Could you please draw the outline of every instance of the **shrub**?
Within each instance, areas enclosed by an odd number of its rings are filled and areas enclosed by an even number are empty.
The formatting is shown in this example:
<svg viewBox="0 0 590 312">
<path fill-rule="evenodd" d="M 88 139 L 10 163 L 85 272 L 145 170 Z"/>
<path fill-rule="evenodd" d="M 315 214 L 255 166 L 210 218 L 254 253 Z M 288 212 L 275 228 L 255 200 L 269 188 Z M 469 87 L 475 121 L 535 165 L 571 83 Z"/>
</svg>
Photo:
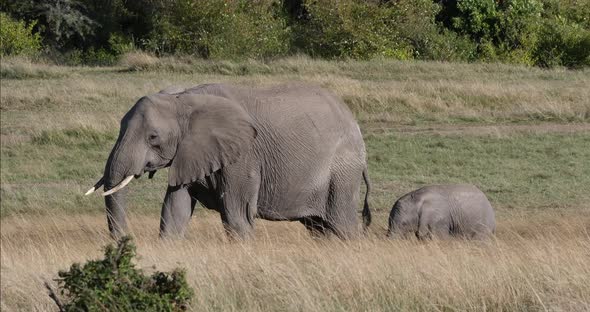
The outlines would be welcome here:
<svg viewBox="0 0 590 312">
<path fill-rule="evenodd" d="M 96 66 L 109 66 L 114 65 L 118 62 L 122 55 L 119 55 L 115 52 L 109 49 L 101 48 L 96 49 L 92 47 L 85 50 L 72 49 L 64 53 L 61 53 L 55 56 L 55 61 L 60 64 L 65 64 L 71 66 L 87 65 Z"/>
<path fill-rule="evenodd" d="M 459 33 L 470 37 L 477 44 L 479 59 L 494 60 L 501 60 L 532 65 L 534 61 L 532 51 L 536 45 L 541 21 L 542 4 L 537 0 L 509 0 L 498 2 L 494 0 L 466 0 L 457 2 L 454 10 L 445 10 L 449 12 L 455 12 L 456 16 L 452 17 L 452 29 Z"/>
<path fill-rule="evenodd" d="M 326 58 L 342 56 L 349 54 L 348 50 L 350 50 L 353 42 L 352 34 L 348 33 L 344 28 L 344 24 L 338 7 L 339 1 L 331 1 L 330 5 L 325 6 L 315 2 L 309 2 L 305 1 L 303 6 L 307 12 L 306 18 L 298 24 L 294 33 L 294 40 L 296 48 L 301 50 L 305 53 L 315 57 L 322 57 Z"/>
<path fill-rule="evenodd" d="M 368 59 L 376 57 L 407 59 L 438 56 L 431 52 L 432 44 L 444 35 L 438 31 L 434 19 L 439 8 L 429 0 L 406 0 L 381 3 L 366 1 L 347 0 L 343 1 L 333 0 L 323 1 L 305 1 L 306 19 L 300 22 L 295 39 L 296 45 L 305 52 L 315 56 L 334 58 L 345 58 Z"/>
<path fill-rule="evenodd" d="M 132 40 L 123 35 L 119 33 L 112 33 L 109 38 L 108 43 L 113 55 L 120 56 L 125 54 L 136 50 L 135 46 Z"/>
<path fill-rule="evenodd" d="M 492 40 L 500 31 L 500 13 L 498 10 L 495 0 L 464 0 L 462 1 L 457 1 L 457 6 L 458 16 L 452 18 L 452 27 L 458 32 L 470 36 L 476 43 L 484 43 Z"/>
<path fill-rule="evenodd" d="M 474 56 L 474 45 L 464 36 L 458 35 L 440 27 L 435 19 L 441 7 L 430 0 L 369 1 L 347 0 L 326 0 L 324 1 L 305 1 L 306 19 L 302 20 L 296 33 L 295 44 L 305 52 L 321 57 L 367 59 L 378 57 L 401 59 L 458 60 L 471 60 Z"/>
<path fill-rule="evenodd" d="M 351 0 L 327 0 L 323 1 L 305 1 L 304 5 L 308 14 L 307 19 L 302 22 L 295 33 L 295 43 L 310 55 L 331 58 L 344 58 L 367 59 L 379 56 L 390 57 L 400 59 L 407 59 L 412 58 L 412 50 L 410 44 L 397 36 L 395 25 L 395 13 L 390 5 L 380 5 L 370 2 Z"/>
<path fill-rule="evenodd" d="M 582 28 L 579 24 L 569 22 L 561 17 L 544 22 L 539 37 L 539 41 L 534 51 L 537 65 L 546 67 L 559 66 L 564 66 L 574 68 L 586 66 L 590 66 L 590 30 Z"/>
<path fill-rule="evenodd" d="M 465 36 L 457 34 L 442 27 L 436 21 L 436 17 L 442 7 L 430 0 L 402 0 L 393 2 L 390 9 L 395 13 L 393 26 L 395 29 L 397 36 L 411 45 L 413 52 L 413 57 L 417 59 L 447 61 L 465 61 L 474 60 L 476 56 L 475 45 Z"/>
<path fill-rule="evenodd" d="M 116 248 L 109 244 L 105 249 L 104 259 L 91 261 L 83 265 L 76 263 L 72 265 L 68 271 L 60 271 L 58 282 L 61 296 L 67 298 L 63 303 L 50 288 L 50 295 L 56 302 L 62 311 L 180 311 L 186 309 L 193 293 L 186 281 L 185 272 L 180 270 L 175 270 L 171 273 L 155 272 L 149 277 L 145 276 L 142 270 L 135 268 L 133 261 L 135 255 L 135 247 L 130 237 L 123 237 L 118 243 Z"/>
<path fill-rule="evenodd" d="M 590 30 L 590 1 L 582 0 L 541 0 L 544 8 L 543 13 L 544 17 L 548 19 L 557 18 L 561 18 L 579 25 L 586 30 Z"/>
<path fill-rule="evenodd" d="M 284 55 L 290 50 L 290 29 L 287 25 L 287 18 L 281 14 L 281 8 L 273 1 L 258 1 L 256 5 L 252 5 L 250 1 L 242 0 L 235 1 L 213 0 L 198 2 L 187 0 L 178 0 L 170 3 L 162 20 L 152 33 L 152 37 L 146 42 L 146 47 L 159 55 L 176 53 L 196 55 L 206 58 L 227 58 L 231 59 L 250 58 L 263 58 Z"/>
<path fill-rule="evenodd" d="M 87 40 L 92 38 L 94 31 L 99 25 L 85 15 L 85 9 L 83 4 L 76 0 L 34 0 L 30 1 L 15 1 L 21 3 L 19 8 L 16 13 L 25 16 L 29 19 L 39 20 L 39 29 L 43 36 L 45 44 L 49 47 L 62 51 L 73 48 L 82 48 L 82 44 Z"/>
<path fill-rule="evenodd" d="M 11 55 L 33 55 L 38 53 L 41 48 L 41 38 L 39 33 L 32 31 L 36 23 L 34 22 L 26 25 L 24 21 L 16 21 L 3 12 L 0 12 L 0 56 Z"/>
<path fill-rule="evenodd" d="M 106 66 L 112 65 L 116 64 L 119 59 L 119 55 L 109 49 L 103 48 L 99 48 L 97 49 L 92 47 L 83 52 L 83 59 L 82 63 L 87 65 Z"/>
<path fill-rule="evenodd" d="M 47 53 L 53 53 L 57 63 L 99 65 L 113 65 L 124 55 L 139 49 L 156 56 L 198 56 L 206 59 L 227 60 L 262 59 L 301 54 L 324 58 L 361 59 L 383 58 L 452 61 L 496 61 L 531 65 L 580 67 L 588 65 L 588 33 L 590 29 L 590 1 L 586 0 L 331 0 L 256 0 L 253 5 L 250 0 L 139 0 L 135 1 L 119 0 L 104 1 L 96 0 L 0 0 L 0 10 L 9 13 L 11 17 L 30 23 L 17 22 L 2 14 L 2 39 L 2 54 L 33 54 L 40 49 L 40 35 Z"/>
</svg>

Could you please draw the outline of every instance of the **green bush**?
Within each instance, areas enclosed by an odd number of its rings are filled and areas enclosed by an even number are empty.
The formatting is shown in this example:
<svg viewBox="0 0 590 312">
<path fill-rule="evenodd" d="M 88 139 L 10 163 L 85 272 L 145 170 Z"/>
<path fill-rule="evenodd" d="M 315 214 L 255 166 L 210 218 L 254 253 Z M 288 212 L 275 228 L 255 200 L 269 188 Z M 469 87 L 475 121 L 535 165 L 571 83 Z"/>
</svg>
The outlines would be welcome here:
<svg viewBox="0 0 590 312">
<path fill-rule="evenodd" d="M 452 18 L 452 27 L 458 32 L 469 36 L 477 43 L 484 43 L 493 41 L 493 39 L 500 31 L 500 13 L 498 10 L 495 0 L 465 0 L 461 1 L 457 1 L 457 6 L 458 16 Z"/>
<path fill-rule="evenodd" d="M 41 36 L 46 52 L 59 63 L 74 65 L 115 65 L 121 56 L 140 49 L 154 56 L 181 55 L 221 60 L 262 59 L 302 54 L 323 58 L 358 59 L 386 58 L 449 61 L 491 61 L 543 66 L 583 67 L 588 65 L 588 33 L 590 29 L 590 1 L 585 0 L 258 0 L 254 2 L 247 0 L 139 0 L 135 1 L 119 0 L 106 1 L 94 0 L 2 0 L 0 10 L 24 22 L 16 22 L 4 14 L 2 18 L 2 54 L 33 54 L 40 49 Z"/>
<path fill-rule="evenodd" d="M 448 61 L 467 61 L 474 60 L 476 56 L 475 44 L 470 41 L 468 37 L 455 33 L 442 27 L 437 23 L 436 18 L 441 9 L 440 5 L 435 4 L 430 0 L 401 0 L 392 3 L 391 9 L 395 14 L 393 26 L 396 32 L 396 37 L 400 38 L 411 45 L 414 59 Z"/>
<path fill-rule="evenodd" d="M 305 1 L 304 5 L 308 13 L 308 19 L 302 22 L 296 32 L 295 42 L 307 53 L 313 56 L 332 58 L 345 58 L 368 59 L 380 56 L 401 59 L 412 59 L 412 49 L 409 43 L 398 36 L 396 32 L 395 23 L 396 14 L 391 5 L 380 5 L 370 2 L 351 0 L 326 0 L 324 1 Z"/>
<path fill-rule="evenodd" d="M 452 29 L 459 33 L 470 37 L 478 45 L 478 58 L 495 61 L 499 60 L 534 65 L 534 60 L 532 52 L 536 45 L 541 21 L 542 4 L 537 0 L 507 0 L 499 2 L 492 0 L 465 0 L 456 2 L 456 15 L 452 19 Z"/>
<path fill-rule="evenodd" d="M 308 13 L 307 18 L 301 22 L 296 33 L 295 43 L 306 53 L 316 56 L 331 58 L 344 58 L 367 59 L 378 57 L 401 59 L 452 60 L 472 60 L 475 54 L 474 45 L 465 37 L 439 27 L 435 19 L 441 7 L 430 0 L 407 0 L 374 2 L 353 0 L 326 0 L 324 1 L 304 1 L 305 7 Z"/>
<path fill-rule="evenodd" d="M 590 66 L 590 30 L 584 28 L 577 24 L 569 22 L 561 17 L 555 19 L 546 21 L 543 25 L 539 37 L 539 41 L 534 51 L 537 65 L 546 67 L 559 66 L 564 66 L 572 68 L 577 68 L 585 66 Z"/>
<path fill-rule="evenodd" d="M 464 0 L 456 2 L 456 15 L 452 19 L 452 26 L 457 32 L 469 35 L 475 42 L 492 42 L 499 45 L 508 41 L 508 45 L 516 46 L 525 34 L 535 30 L 542 12 L 542 4 L 537 0 L 507 0 L 498 2 L 494 0 Z"/>
<path fill-rule="evenodd" d="M 144 275 L 142 270 L 135 268 L 133 261 L 135 255 L 135 247 L 130 237 L 123 237 L 118 243 L 116 248 L 111 245 L 106 246 L 104 259 L 91 261 L 83 265 L 76 263 L 72 265 L 68 271 L 60 271 L 58 281 L 61 296 L 67 298 L 62 302 L 52 290 L 50 294 L 63 311 L 179 311 L 186 310 L 193 293 L 186 280 L 184 271 L 175 270 L 171 273 L 157 272 L 148 277 Z"/>
<path fill-rule="evenodd" d="M 495 43 L 503 55 L 504 60 L 514 63 L 519 63 L 533 66 L 535 62 L 533 52 L 537 44 L 541 21 L 542 4 L 537 0 L 510 0 L 502 3 L 502 14 L 500 24 L 501 32 L 495 37 Z"/>
<path fill-rule="evenodd" d="M 584 0 L 541 0 L 543 5 L 543 17 L 548 18 L 546 19 L 560 18 L 579 25 L 586 30 L 590 30 L 590 1 Z"/>
<path fill-rule="evenodd" d="M 160 55 L 178 53 L 218 59 L 262 58 L 285 55 L 290 50 L 290 28 L 286 25 L 287 20 L 277 3 L 273 1 L 258 1 L 256 5 L 252 5 L 250 1 L 244 0 L 231 1 L 213 0 L 198 2 L 187 0 L 179 0 L 170 3 L 162 20 L 153 32 L 151 38 L 146 42 L 146 47 L 153 52 Z"/>
<path fill-rule="evenodd" d="M 31 23 L 28 25 L 23 21 L 16 21 L 3 12 L 0 12 L 0 56 L 15 55 L 28 55 L 28 56 L 37 54 L 41 48 L 41 38 L 39 33 L 32 31 L 35 26 L 35 22 Z"/>
</svg>

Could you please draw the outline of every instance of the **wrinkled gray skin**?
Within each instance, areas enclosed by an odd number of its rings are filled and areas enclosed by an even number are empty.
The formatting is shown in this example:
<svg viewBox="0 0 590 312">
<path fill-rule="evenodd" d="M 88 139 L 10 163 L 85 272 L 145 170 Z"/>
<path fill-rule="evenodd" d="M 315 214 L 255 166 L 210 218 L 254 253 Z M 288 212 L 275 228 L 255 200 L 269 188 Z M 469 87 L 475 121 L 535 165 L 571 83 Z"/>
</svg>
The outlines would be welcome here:
<svg viewBox="0 0 590 312">
<path fill-rule="evenodd" d="M 486 196 L 476 187 L 472 185 L 435 185 L 424 187 L 406 194 L 396 201 L 390 213 L 388 236 L 392 238 L 407 238 L 414 235 L 420 239 L 433 238 L 445 239 L 451 236 L 459 236 L 465 238 L 482 239 L 488 237 L 495 232 L 495 220 L 494 211 Z"/>
<path fill-rule="evenodd" d="M 141 98 L 122 119 L 120 133 L 108 159 L 103 177 L 105 191 L 114 188 L 127 176 L 133 175 L 137 178 L 147 171 L 151 175 L 157 170 L 168 167 L 168 185 L 161 213 L 160 237 L 183 236 L 197 201 L 201 202 L 205 207 L 219 212 L 224 226 L 233 237 L 247 238 L 253 233 L 254 219 L 301 221 L 314 234 L 333 233 L 342 238 L 349 238 L 358 235 L 357 205 L 362 177 L 369 187 L 366 167 L 364 142 L 359 128 L 350 111 L 337 96 L 319 87 L 307 85 L 286 85 L 265 89 L 252 89 L 223 84 L 207 84 L 188 89 L 169 88 L 158 93 Z M 112 235 L 117 237 L 127 232 L 125 195 L 126 188 L 105 197 L 109 229 Z M 363 214 L 366 226 L 371 222 L 366 193 Z"/>
</svg>

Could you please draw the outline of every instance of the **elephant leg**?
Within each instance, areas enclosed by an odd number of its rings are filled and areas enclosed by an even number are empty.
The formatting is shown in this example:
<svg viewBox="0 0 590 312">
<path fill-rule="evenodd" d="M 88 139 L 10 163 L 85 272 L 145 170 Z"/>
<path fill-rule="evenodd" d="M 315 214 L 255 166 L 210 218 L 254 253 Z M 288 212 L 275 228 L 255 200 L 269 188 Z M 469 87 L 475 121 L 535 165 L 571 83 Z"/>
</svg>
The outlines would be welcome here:
<svg viewBox="0 0 590 312">
<path fill-rule="evenodd" d="M 226 210 L 221 211 L 221 217 L 224 228 L 230 240 L 248 240 L 252 238 L 254 230 L 254 224 L 249 222 L 247 217 L 241 213 L 235 213 L 235 210 Z M 249 210 L 248 208 L 249 204 L 245 204 L 245 211 Z"/>
<path fill-rule="evenodd" d="M 179 237 L 183 237 L 189 221 L 192 215 L 197 201 L 191 197 L 187 187 L 173 187 L 169 186 L 167 190 L 161 212 L 160 233 L 160 238 Z"/>
<path fill-rule="evenodd" d="M 450 228 L 447 219 L 435 216 L 423 215 L 420 218 L 418 230 L 416 234 L 417 238 L 421 240 L 430 239 L 440 239 L 444 240 L 450 238 Z"/>
<path fill-rule="evenodd" d="M 252 238 L 254 230 L 254 221 L 257 214 L 258 196 L 260 181 L 259 176 L 255 170 L 251 170 L 247 176 L 243 176 L 229 183 L 224 183 L 225 189 L 220 199 L 222 204 L 220 206 L 222 207 L 220 212 L 223 225 L 229 238 L 233 240 L 247 240 Z"/>
<path fill-rule="evenodd" d="M 433 235 L 432 230 L 431 232 L 432 226 L 432 219 L 429 212 L 425 211 L 427 210 L 426 206 L 422 206 L 423 211 L 419 216 L 418 225 L 418 229 L 416 233 L 416 237 L 420 240 L 427 240 L 432 239 Z"/>
<path fill-rule="evenodd" d="M 360 233 L 358 226 L 357 206 L 360 189 L 360 180 L 361 174 L 359 173 L 353 180 L 348 176 L 336 176 L 331 179 L 328 192 L 327 211 L 326 221 L 328 226 L 335 235 L 342 239 L 350 239 L 358 237 Z M 350 183 L 358 179 L 358 183 Z"/>
<path fill-rule="evenodd" d="M 493 236 L 493 229 L 489 226 L 482 223 L 478 223 L 473 226 L 473 229 L 470 234 L 468 238 L 470 239 L 479 240 L 484 240 L 488 239 Z"/>
<path fill-rule="evenodd" d="M 306 217 L 301 219 L 300 221 L 306 228 L 310 233 L 312 237 L 316 238 L 325 237 L 329 233 L 330 229 L 325 221 L 321 218 L 316 216 Z"/>
<path fill-rule="evenodd" d="M 431 230 L 432 235 L 435 239 L 442 240 L 446 240 L 450 238 L 450 233 L 448 225 L 444 224 L 435 224 L 435 225 Z"/>
</svg>

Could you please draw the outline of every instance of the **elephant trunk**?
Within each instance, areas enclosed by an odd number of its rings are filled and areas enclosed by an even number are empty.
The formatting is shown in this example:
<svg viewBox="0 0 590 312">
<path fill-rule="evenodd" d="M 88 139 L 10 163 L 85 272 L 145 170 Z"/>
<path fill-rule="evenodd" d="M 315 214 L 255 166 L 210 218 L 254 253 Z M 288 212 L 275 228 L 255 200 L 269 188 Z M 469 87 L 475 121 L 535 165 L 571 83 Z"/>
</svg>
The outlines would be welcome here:
<svg viewBox="0 0 590 312">
<path fill-rule="evenodd" d="M 126 219 L 126 196 L 127 190 L 122 190 L 111 195 L 106 196 L 105 199 L 106 210 L 108 227 L 111 235 L 114 238 L 119 238 L 129 232 Z"/>
<path fill-rule="evenodd" d="M 124 182 L 129 184 L 129 176 L 132 178 L 134 174 L 128 173 L 129 166 L 117 156 L 121 155 L 120 144 L 116 144 L 112 151 L 106 164 L 103 178 L 104 180 L 105 202 L 108 226 L 110 233 L 113 238 L 118 238 L 128 233 L 128 229 L 126 217 L 126 200 L 127 190 L 122 188 Z M 118 188 L 115 192 L 111 192 Z"/>
</svg>

